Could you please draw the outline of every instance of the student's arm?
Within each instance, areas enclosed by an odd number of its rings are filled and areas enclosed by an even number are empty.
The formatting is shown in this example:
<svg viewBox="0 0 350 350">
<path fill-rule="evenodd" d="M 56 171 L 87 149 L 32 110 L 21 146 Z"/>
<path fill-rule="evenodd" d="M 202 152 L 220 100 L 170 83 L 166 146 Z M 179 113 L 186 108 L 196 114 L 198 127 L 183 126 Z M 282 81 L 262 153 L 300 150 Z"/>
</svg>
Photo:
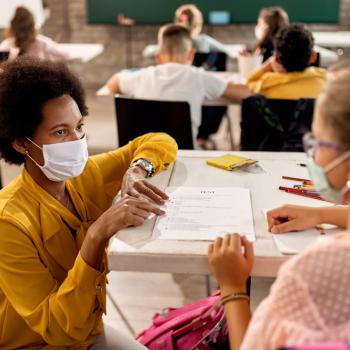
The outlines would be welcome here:
<svg viewBox="0 0 350 350">
<path fill-rule="evenodd" d="M 261 78 L 265 73 L 272 72 L 272 69 L 271 60 L 269 59 L 262 65 L 253 72 L 247 79 L 247 84 L 253 83 L 260 80 Z"/>
<path fill-rule="evenodd" d="M 267 213 L 268 227 L 269 231 L 273 233 L 280 233 L 305 230 L 316 226 L 320 224 L 331 224 L 343 228 L 347 227 L 348 211 L 349 210 L 348 206 L 324 207 L 312 207 L 292 205 L 285 205 L 283 206 L 272 210 Z"/>
<path fill-rule="evenodd" d="M 233 101 L 237 102 L 241 102 L 244 98 L 249 96 L 253 94 L 252 93 L 251 91 L 246 85 L 242 84 L 237 84 L 230 82 L 228 82 L 222 97 L 233 100 Z"/>
<path fill-rule="evenodd" d="M 145 47 L 142 52 L 142 57 L 145 58 L 155 58 L 157 53 L 159 50 L 159 46 L 157 45 L 149 45 Z"/>
<path fill-rule="evenodd" d="M 242 99 L 252 94 L 248 87 L 242 84 L 237 84 L 230 82 L 226 81 L 220 77 L 216 76 L 209 72 L 199 71 L 200 76 L 202 79 L 202 84 L 204 91 L 204 95 L 205 99 L 210 100 L 214 100 L 220 98 L 227 98 L 232 100 L 236 102 L 241 102 Z"/>
<path fill-rule="evenodd" d="M 226 45 L 208 35 L 204 34 L 200 34 L 199 38 L 199 42 L 201 40 L 205 41 L 208 47 L 210 52 L 223 52 L 230 56 L 230 52 L 231 51 L 227 50 Z"/>
<path fill-rule="evenodd" d="M 208 260 L 213 273 L 219 284 L 221 289 L 221 296 L 223 297 L 233 293 L 246 293 L 246 282 L 251 273 L 254 260 L 254 256 L 252 244 L 242 237 L 237 234 L 230 234 L 223 238 L 219 237 L 214 243 L 209 246 L 208 253 Z M 238 350 L 242 342 L 250 320 L 251 314 L 248 301 L 244 299 L 228 301 L 225 305 L 225 310 L 228 326 L 231 350 Z M 244 247 L 244 253 L 241 252 Z"/>
<path fill-rule="evenodd" d="M 51 61 L 66 61 L 70 58 L 69 57 L 68 53 L 63 51 L 56 42 L 49 38 L 46 38 L 45 36 L 46 50 L 48 55 Z"/>
<path fill-rule="evenodd" d="M 107 81 L 106 86 L 109 90 L 110 92 L 114 94 L 118 94 L 121 93 L 119 86 L 118 75 L 119 74 L 115 74 Z"/>
<path fill-rule="evenodd" d="M 129 96 L 133 96 L 134 92 L 138 85 L 139 78 L 142 73 L 142 70 L 136 71 L 124 70 L 116 74 L 111 77 L 106 84 L 106 88 L 107 87 L 111 93 L 118 94 L 123 94 Z"/>
</svg>

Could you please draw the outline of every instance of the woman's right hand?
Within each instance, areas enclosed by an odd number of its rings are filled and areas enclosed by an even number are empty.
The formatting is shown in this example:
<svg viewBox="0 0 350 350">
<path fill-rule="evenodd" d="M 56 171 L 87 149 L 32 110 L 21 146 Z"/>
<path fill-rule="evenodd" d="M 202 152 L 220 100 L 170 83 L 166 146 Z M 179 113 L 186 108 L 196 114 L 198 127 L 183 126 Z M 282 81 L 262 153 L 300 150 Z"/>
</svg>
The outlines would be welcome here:
<svg viewBox="0 0 350 350">
<path fill-rule="evenodd" d="M 124 197 L 114 204 L 107 210 L 92 224 L 94 232 L 98 232 L 99 237 L 106 241 L 117 232 L 122 229 L 131 226 L 140 226 L 148 217 L 152 213 L 158 216 L 164 215 L 166 213 L 158 207 L 158 206 L 151 202 L 141 198 L 136 198 L 126 195 Z"/>
<path fill-rule="evenodd" d="M 309 207 L 305 206 L 289 205 L 285 205 L 278 208 L 271 210 L 267 212 L 268 230 L 272 233 L 282 233 L 294 231 L 299 231 L 311 228 L 316 226 L 322 223 L 320 208 Z"/>
</svg>

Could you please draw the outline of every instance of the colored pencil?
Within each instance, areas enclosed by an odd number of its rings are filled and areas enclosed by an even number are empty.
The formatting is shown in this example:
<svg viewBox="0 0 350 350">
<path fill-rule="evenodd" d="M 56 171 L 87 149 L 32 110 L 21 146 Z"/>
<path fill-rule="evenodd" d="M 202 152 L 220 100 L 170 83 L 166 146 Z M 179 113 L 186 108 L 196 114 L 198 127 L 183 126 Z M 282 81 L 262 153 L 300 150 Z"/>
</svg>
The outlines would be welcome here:
<svg viewBox="0 0 350 350">
<path fill-rule="evenodd" d="M 282 179 L 289 180 L 298 181 L 308 185 L 312 185 L 312 181 L 307 179 L 296 178 L 287 176 L 282 176 Z"/>
<path fill-rule="evenodd" d="M 314 194 L 308 193 L 304 191 L 292 188 L 281 186 L 279 186 L 279 190 L 286 191 L 284 192 L 290 193 L 307 197 L 315 199 L 322 200 L 324 201 L 324 199 L 318 195 Z"/>
</svg>

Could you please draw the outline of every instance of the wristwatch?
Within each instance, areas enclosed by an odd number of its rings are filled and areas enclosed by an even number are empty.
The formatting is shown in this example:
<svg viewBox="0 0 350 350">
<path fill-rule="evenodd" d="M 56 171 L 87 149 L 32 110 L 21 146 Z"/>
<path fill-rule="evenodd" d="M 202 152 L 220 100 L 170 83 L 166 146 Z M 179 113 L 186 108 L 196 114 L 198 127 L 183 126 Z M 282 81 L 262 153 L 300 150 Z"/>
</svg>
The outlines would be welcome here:
<svg viewBox="0 0 350 350">
<path fill-rule="evenodd" d="M 137 166 L 145 170 L 147 174 L 146 177 L 152 177 L 155 171 L 153 164 L 149 161 L 145 159 L 141 158 L 139 159 L 138 159 L 131 164 L 130 168 L 136 166 Z"/>
</svg>

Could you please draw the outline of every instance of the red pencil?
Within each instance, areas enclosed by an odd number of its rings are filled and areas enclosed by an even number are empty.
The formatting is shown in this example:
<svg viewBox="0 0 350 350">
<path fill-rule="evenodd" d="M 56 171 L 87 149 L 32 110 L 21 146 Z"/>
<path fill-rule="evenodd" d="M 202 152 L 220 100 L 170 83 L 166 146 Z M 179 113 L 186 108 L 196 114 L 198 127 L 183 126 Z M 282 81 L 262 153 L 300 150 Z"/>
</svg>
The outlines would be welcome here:
<svg viewBox="0 0 350 350">
<path fill-rule="evenodd" d="M 301 190 L 296 189 L 282 186 L 279 186 L 279 190 L 282 190 L 288 193 L 290 193 L 307 197 L 315 199 L 322 200 L 324 201 L 324 199 L 318 195 L 308 193 L 304 192 Z"/>
</svg>

